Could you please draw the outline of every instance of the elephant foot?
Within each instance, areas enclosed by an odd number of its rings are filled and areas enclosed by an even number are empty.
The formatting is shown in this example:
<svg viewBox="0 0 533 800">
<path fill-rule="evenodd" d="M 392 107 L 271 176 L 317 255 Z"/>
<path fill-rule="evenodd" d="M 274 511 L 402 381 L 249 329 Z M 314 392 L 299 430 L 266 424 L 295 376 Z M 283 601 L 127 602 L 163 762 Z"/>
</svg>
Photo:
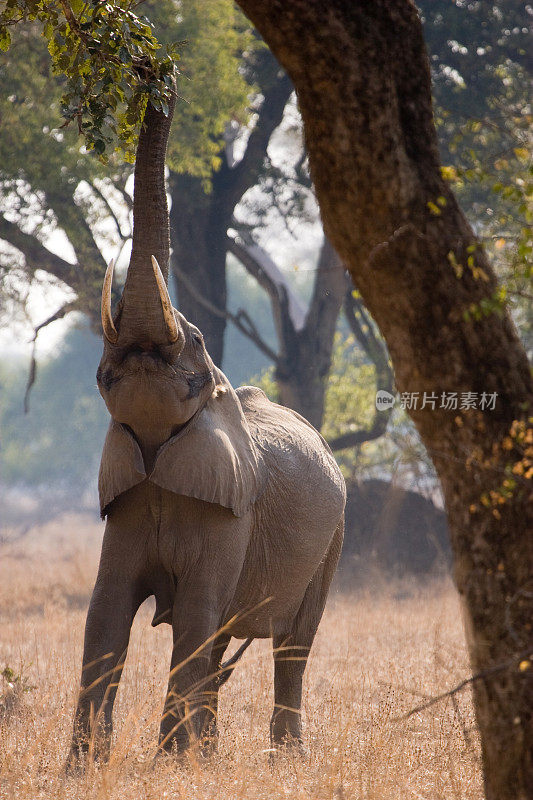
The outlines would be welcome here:
<svg viewBox="0 0 533 800">
<path fill-rule="evenodd" d="M 87 763 L 87 756 L 71 750 L 68 755 L 64 767 L 63 772 L 66 777 L 77 777 L 83 775 L 86 769 Z"/>
<path fill-rule="evenodd" d="M 165 758 L 172 758 L 174 762 L 183 767 L 189 766 L 193 762 L 208 762 L 211 758 L 215 756 L 218 750 L 218 734 L 210 732 L 197 739 L 188 738 L 185 743 L 182 739 L 174 738 L 168 739 L 159 744 L 154 759 L 154 764 Z"/>
<path fill-rule="evenodd" d="M 64 773 L 66 777 L 79 777 L 85 774 L 89 767 L 97 763 L 93 753 L 89 751 L 89 747 L 77 744 L 72 746 L 67 757 L 64 768 Z"/>
<path fill-rule="evenodd" d="M 300 713 L 287 709 L 278 709 L 272 716 L 270 728 L 271 755 L 275 756 L 281 753 L 306 757 L 306 752 L 304 748 L 302 738 Z"/>
<path fill-rule="evenodd" d="M 305 760 L 308 758 L 308 754 L 303 744 L 301 739 L 286 734 L 281 740 L 275 742 L 271 741 L 271 747 L 268 752 L 269 754 L 269 761 L 273 764 L 277 762 L 281 758 L 288 757 L 292 758 L 296 757 Z"/>
<path fill-rule="evenodd" d="M 218 731 L 215 713 L 203 709 L 195 715 L 191 715 L 185 723 L 186 714 L 182 714 L 177 718 L 170 712 L 166 712 L 160 731 L 158 750 L 158 755 L 169 754 L 176 758 L 182 758 L 185 754 L 190 758 L 197 760 L 207 760 L 217 753 L 218 745 Z"/>
<path fill-rule="evenodd" d="M 89 765 L 106 763 L 109 759 L 111 742 L 111 730 L 100 725 L 97 729 L 90 733 L 77 727 L 74 734 L 69 753 L 67 757 L 64 770 L 66 775 L 78 775 L 84 773 Z"/>
<path fill-rule="evenodd" d="M 174 725 L 168 724 L 168 718 L 165 718 L 165 726 L 160 729 L 159 741 L 155 757 L 157 759 L 163 759 L 167 757 L 171 757 L 181 763 L 186 761 L 186 754 L 191 744 L 190 736 L 184 721 L 176 721 Z"/>
</svg>

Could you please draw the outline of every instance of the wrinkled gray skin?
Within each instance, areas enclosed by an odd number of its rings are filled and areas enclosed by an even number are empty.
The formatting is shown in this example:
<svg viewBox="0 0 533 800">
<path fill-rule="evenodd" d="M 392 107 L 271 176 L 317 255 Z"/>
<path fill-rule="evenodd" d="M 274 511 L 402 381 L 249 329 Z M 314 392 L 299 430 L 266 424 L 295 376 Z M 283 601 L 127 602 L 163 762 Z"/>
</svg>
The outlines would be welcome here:
<svg viewBox="0 0 533 800">
<path fill-rule="evenodd" d="M 143 230 L 140 207 L 140 141 L 137 158 L 134 214 L 137 231 L 124 293 L 113 323 L 107 323 L 103 312 L 104 351 L 97 375 L 98 386 L 112 418 L 103 453 L 99 483 L 102 516 L 107 516 L 99 570 L 87 618 L 80 694 L 75 719 L 70 765 L 91 747 L 101 758 L 108 754 L 113 702 L 127 650 L 131 623 L 141 603 L 153 594 L 157 600 L 153 624 L 171 623 L 174 641 L 167 698 L 160 730 L 160 749 L 183 751 L 194 742 L 207 751 L 216 741 L 217 698 L 222 657 L 231 637 L 246 639 L 272 637 L 275 662 L 275 705 L 271 723 L 272 746 L 301 741 L 300 709 L 303 674 L 341 548 L 345 494 L 344 480 L 325 441 L 299 414 L 270 402 L 261 390 L 247 386 L 235 392 L 222 372 L 212 364 L 199 331 L 175 310 L 171 311 L 175 326 L 173 338 L 163 312 L 164 293 L 159 292 L 146 248 L 153 248 L 166 274 L 169 262 L 164 237 L 153 241 L 154 222 Z M 145 130 L 153 133 L 162 118 L 148 108 Z"/>
</svg>

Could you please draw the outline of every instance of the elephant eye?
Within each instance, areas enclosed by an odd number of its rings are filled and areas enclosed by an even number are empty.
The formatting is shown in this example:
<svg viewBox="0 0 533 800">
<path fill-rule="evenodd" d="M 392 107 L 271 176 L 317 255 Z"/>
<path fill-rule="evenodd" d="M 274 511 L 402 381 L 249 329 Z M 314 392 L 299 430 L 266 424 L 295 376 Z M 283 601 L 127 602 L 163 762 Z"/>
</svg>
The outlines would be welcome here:
<svg viewBox="0 0 533 800">
<path fill-rule="evenodd" d="M 200 334 L 196 333 L 193 333 L 192 336 L 194 342 L 200 345 L 203 343 L 203 338 Z"/>
</svg>

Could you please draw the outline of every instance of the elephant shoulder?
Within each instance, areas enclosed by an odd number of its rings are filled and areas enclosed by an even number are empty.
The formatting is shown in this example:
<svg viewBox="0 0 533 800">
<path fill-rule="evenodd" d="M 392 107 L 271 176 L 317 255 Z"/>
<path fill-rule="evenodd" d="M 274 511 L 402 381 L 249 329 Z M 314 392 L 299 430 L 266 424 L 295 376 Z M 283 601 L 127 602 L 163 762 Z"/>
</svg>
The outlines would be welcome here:
<svg viewBox="0 0 533 800">
<path fill-rule="evenodd" d="M 345 484 L 343 476 L 327 443 L 320 434 L 306 419 L 296 412 L 271 401 L 261 389 L 245 386 L 236 390 L 249 427 L 252 438 L 263 458 L 271 478 L 277 474 L 285 480 L 291 480 L 295 485 L 303 482 L 316 487 L 329 487 L 344 503 L 345 495 Z"/>
<path fill-rule="evenodd" d="M 271 402 L 263 390 L 254 386 L 242 386 L 235 389 L 237 395 L 244 413 L 247 411 L 253 411 L 257 405 L 261 406 L 264 402 L 269 403 Z"/>
</svg>

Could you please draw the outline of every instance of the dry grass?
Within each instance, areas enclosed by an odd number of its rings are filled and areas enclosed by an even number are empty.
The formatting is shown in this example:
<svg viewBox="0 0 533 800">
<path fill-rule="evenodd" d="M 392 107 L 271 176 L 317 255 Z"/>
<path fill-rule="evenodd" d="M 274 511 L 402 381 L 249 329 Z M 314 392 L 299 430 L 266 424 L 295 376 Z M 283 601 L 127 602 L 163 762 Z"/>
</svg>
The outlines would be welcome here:
<svg viewBox="0 0 533 800">
<path fill-rule="evenodd" d="M 307 759 L 281 757 L 271 767 L 268 757 L 268 725 L 272 704 L 272 661 L 268 642 L 254 642 L 221 694 L 219 754 L 210 761 L 178 766 L 171 758 L 152 763 L 166 683 L 171 644 L 169 627 L 150 628 L 150 608 L 142 608 L 135 622 L 128 659 L 115 708 L 115 742 L 110 764 L 78 778 L 62 777 L 80 668 L 85 612 L 95 573 L 101 527 L 73 518 L 37 531 L 21 545 L 5 545 L 0 554 L 0 672 L 7 664 L 34 689 L 27 692 L 0 717 L 0 798 L 12 800 L 64 799 L 119 800 L 267 798 L 402 800 L 406 798 L 480 800 L 482 795 L 470 696 L 466 693 L 401 722 L 393 721 L 425 694 L 439 693 L 466 675 L 468 670 L 457 597 L 447 582 L 423 588 L 406 585 L 331 597 L 311 656 L 305 682 L 304 713 Z M 8 690 L 0 677 L 0 694 Z"/>
</svg>

